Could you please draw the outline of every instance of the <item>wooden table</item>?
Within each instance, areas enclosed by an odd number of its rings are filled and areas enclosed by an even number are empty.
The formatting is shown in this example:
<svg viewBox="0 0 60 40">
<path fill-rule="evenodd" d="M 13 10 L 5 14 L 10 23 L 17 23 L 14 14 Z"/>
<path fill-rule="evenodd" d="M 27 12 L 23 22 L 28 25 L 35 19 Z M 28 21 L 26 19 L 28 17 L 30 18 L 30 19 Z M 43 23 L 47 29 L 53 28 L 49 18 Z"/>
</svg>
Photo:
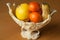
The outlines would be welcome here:
<svg viewBox="0 0 60 40">
<path fill-rule="evenodd" d="M 46 24 L 46 28 L 45 26 L 41 31 L 41 34 L 39 39 L 37 40 L 60 40 L 60 1 L 58 0 L 0 0 L 0 40 L 27 40 L 21 37 L 20 33 L 21 29 L 20 31 L 20 26 L 15 23 L 12 19 L 8 13 L 8 9 L 6 5 L 7 2 L 14 3 L 15 2 L 17 4 L 24 2 L 35 1 L 40 2 L 38 3 L 43 2 L 48 2 L 52 9 L 53 8 L 57 10 L 56 14 L 53 15 L 52 18 L 51 22 L 47 25 Z"/>
</svg>

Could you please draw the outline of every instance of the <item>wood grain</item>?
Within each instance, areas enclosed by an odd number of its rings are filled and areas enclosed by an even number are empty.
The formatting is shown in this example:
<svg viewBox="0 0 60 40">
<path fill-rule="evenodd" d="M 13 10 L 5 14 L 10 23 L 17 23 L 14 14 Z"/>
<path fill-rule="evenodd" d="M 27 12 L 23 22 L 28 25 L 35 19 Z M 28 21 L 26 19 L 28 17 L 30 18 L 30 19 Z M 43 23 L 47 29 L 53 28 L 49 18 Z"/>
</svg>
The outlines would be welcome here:
<svg viewBox="0 0 60 40">
<path fill-rule="evenodd" d="M 41 30 L 41 34 L 39 39 L 37 40 L 60 40 L 60 0 L 0 0 L 0 40 L 25 40 L 27 39 L 22 38 L 20 34 L 21 30 L 20 31 L 20 26 L 15 23 L 9 15 L 8 13 L 8 9 L 6 5 L 7 2 L 15 3 L 14 2 L 17 4 L 25 2 L 27 2 L 27 3 L 31 1 L 36 1 L 40 3 L 45 2 L 46 2 L 50 5 L 51 9 L 52 9 L 52 8 L 57 10 L 56 14 L 53 15 L 52 18 L 51 22 L 43 28 Z"/>
</svg>

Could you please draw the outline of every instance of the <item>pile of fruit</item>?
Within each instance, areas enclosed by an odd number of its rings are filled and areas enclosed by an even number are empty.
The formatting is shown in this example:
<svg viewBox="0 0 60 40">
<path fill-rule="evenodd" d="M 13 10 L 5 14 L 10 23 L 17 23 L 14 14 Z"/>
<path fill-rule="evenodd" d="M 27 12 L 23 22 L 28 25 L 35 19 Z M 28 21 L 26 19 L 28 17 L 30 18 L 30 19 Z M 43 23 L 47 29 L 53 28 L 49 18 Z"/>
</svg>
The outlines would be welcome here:
<svg viewBox="0 0 60 40">
<path fill-rule="evenodd" d="M 43 21 L 42 13 L 42 9 L 40 4 L 36 2 L 30 2 L 29 4 L 25 3 L 23 3 L 17 6 L 15 13 L 16 13 L 16 17 L 20 20 L 30 22 L 34 22 L 35 23 Z"/>
</svg>

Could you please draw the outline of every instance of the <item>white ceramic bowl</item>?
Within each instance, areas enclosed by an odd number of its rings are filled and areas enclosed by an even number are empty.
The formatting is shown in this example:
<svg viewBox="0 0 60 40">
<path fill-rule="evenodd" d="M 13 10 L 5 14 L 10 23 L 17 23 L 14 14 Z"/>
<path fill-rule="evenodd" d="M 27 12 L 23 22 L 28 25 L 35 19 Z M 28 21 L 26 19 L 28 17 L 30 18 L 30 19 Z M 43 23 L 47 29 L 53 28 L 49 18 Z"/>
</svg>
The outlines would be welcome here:
<svg viewBox="0 0 60 40">
<path fill-rule="evenodd" d="M 22 37 L 29 39 L 37 39 L 40 32 L 39 29 L 43 28 L 44 26 L 48 24 L 51 20 L 52 15 L 56 12 L 56 10 L 52 10 L 51 14 L 49 14 L 47 19 L 43 21 L 38 23 L 30 22 L 25 22 L 21 20 L 17 19 L 13 13 L 13 8 L 12 10 L 11 6 L 15 7 L 16 6 L 13 2 L 13 4 L 9 3 L 7 3 L 7 6 L 9 10 L 9 14 L 12 18 L 21 28 L 21 33 Z M 37 33 L 32 34 L 33 31 L 37 31 Z M 35 38 L 35 36 L 36 36 L 36 37 Z"/>
</svg>

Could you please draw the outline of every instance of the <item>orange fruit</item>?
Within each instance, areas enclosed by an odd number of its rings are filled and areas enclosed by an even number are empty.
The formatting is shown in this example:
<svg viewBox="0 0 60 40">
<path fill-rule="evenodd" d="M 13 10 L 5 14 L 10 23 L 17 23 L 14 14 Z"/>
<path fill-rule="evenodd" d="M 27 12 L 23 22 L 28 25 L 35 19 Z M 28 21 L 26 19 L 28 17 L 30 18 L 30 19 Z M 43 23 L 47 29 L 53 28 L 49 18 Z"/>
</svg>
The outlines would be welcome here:
<svg viewBox="0 0 60 40">
<path fill-rule="evenodd" d="M 36 2 L 30 2 L 29 5 L 29 10 L 32 11 L 38 11 L 40 8 L 40 4 Z"/>
<path fill-rule="evenodd" d="M 43 21 L 42 20 L 42 15 L 38 12 L 33 12 L 31 13 L 30 13 L 29 17 L 30 21 L 35 23 Z"/>
</svg>

